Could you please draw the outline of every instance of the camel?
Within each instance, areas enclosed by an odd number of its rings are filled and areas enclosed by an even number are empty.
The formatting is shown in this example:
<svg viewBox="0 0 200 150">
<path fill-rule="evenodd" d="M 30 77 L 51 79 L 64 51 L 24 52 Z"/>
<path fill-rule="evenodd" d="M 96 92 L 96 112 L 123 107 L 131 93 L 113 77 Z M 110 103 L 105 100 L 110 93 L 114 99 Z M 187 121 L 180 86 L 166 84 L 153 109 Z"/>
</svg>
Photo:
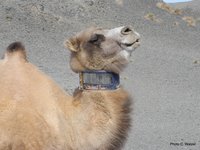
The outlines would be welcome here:
<svg viewBox="0 0 200 150">
<path fill-rule="evenodd" d="M 111 89 L 109 86 L 104 86 L 104 78 L 106 84 L 111 84 L 110 78 L 119 75 L 126 66 L 133 50 L 138 47 L 140 42 L 140 35 L 130 27 L 123 26 L 111 29 L 104 29 L 93 27 L 87 29 L 66 40 L 64 43 L 66 47 L 71 53 L 70 62 L 71 69 L 76 73 L 82 74 L 81 77 L 85 76 L 90 81 L 90 86 L 86 86 L 86 79 L 84 78 L 72 96 L 64 90 L 50 78 L 27 60 L 25 46 L 20 42 L 16 42 L 12 43 L 8 46 L 3 59 L 0 62 L 0 150 L 116 150 L 121 149 L 126 138 L 131 125 L 131 120 L 130 116 L 132 100 L 127 92 L 120 86 L 118 81 Z M 103 83 L 102 87 L 98 85 L 92 85 L 92 82 L 96 82 L 96 79 Z M 89 73 L 93 73 L 92 77 L 97 76 L 91 81 Z"/>
</svg>

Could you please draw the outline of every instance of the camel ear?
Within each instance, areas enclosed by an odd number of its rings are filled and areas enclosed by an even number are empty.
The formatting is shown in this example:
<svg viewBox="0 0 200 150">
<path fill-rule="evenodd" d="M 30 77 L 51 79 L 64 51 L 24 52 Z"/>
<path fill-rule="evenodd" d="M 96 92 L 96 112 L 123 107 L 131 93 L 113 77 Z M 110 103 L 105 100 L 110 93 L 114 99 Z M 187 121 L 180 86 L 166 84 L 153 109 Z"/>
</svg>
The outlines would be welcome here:
<svg viewBox="0 0 200 150">
<path fill-rule="evenodd" d="M 71 38 L 67 40 L 66 40 L 64 44 L 66 48 L 73 52 L 78 52 L 79 51 L 79 47 L 80 43 L 78 39 L 76 38 Z"/>
</svg>

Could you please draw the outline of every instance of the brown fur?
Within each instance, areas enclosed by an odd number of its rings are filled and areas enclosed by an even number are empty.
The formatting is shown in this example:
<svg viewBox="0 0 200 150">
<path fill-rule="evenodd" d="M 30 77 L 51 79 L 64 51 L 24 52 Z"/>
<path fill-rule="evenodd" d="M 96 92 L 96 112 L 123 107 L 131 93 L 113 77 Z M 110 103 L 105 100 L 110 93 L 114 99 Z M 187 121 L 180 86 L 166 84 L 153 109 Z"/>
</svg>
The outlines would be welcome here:
<svg viewBox="0 0 200 150">
<path fill-rule="evenodd" d="M 122 50 L 120 40 L 128 39 L 131 43 L 135 42 L 133 45 L 133 49 L 139 46 L 139 42 L 137 42 L 139 38 L 137 34 L 131 30 L 129 31 L 128 29 L 129 34 L 123 35 L 118 35 L 120 34 L 107 37 L 106 36 L 107 30 L 105 30 L 98 28 L 94 28 L 94 27 L 85 30 L 76 35 L 65 42 L 65 46 L 70 50 L 71 50 L 71 59 L 70 64 L 73 71 L 76 72 L 82 71 L 87 69 L 88 70 L 105 70 L 112 71 L 118 73 L 120 73 L 125 67 L 128 63 L 128 62 L 129 61 L 120 55 L 116 55 L 119 54 Z M 94 42 L 94 38 L 95 34 L 97 36 L 95 41 Z"/>
<path fill-rule="evenodd" d="M 11 56 L 17 55 L 26 61 L 26 53 L 24 45 L 20 42 L 15 42 L 11 44 L 7 47 L 7 52 L 6 56 L 9 57 L 13 57 Z"/>
<path fill-rule="evenodd" d="M 131 100 L 127 93 L 121 88 L 112 91 L 106 90 L 93 91 L 81 90 L 77 90 L 72 97 L 63 90 L 51 79 L 26 60 L 25 50 L 21 43 L 12 43 L 8 48 L 4 58 L 0 63 L 0 150 L 116 150 L 121 148 L 127 136 L 127 132 L 130 126 L 130 112 Z M 84 70 L 88 66 L 94 69 L 99 69 L 101 65 L 103 57 L 99 56 L 100 52 L 95 52 L 90 55 L 91 61 L 81 60 L 84 57 L 76 58 L 83 54 L 77 54 L 77 52 L 85 52 L 90 53 L 90 48 L 93 45 L 80 45 L 80 43 L 87 39 L 83 36 L 81 40 L 80 36 L 79 39 L 74 39 L 67 43 L 72 52 L 71 67 L 77 72 Z M 114 53 L 113 53 L 107 57 L 107 62 L 109 57 L 114 56 Z M 102 41 L 98 41 L 99 47 L 104 39 Z M 81 64 L 85 61 L 86 65 Z M 98 55 L 100 59 L 96 59 Z M 93 67 L 90 63 L 94 63 Z M 86 56 L 87 60 L 89 55 Z M 92 50 L 97 50 L 97 48 Z"/>
</svg>

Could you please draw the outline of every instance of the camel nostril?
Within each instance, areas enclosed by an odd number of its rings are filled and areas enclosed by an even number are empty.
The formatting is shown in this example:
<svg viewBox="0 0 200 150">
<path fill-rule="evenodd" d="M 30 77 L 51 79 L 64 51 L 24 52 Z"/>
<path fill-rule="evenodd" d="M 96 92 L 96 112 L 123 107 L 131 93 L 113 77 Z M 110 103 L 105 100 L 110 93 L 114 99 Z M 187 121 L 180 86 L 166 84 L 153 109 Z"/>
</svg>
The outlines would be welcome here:
<svg viewBox="0 0 200 150">
<path fill-rule="evenodd" d="M 123 29 L 122 27 L 121 34 L 126 35 L 134 31 L 129 27 L 124 27 Z"/>
</svg>

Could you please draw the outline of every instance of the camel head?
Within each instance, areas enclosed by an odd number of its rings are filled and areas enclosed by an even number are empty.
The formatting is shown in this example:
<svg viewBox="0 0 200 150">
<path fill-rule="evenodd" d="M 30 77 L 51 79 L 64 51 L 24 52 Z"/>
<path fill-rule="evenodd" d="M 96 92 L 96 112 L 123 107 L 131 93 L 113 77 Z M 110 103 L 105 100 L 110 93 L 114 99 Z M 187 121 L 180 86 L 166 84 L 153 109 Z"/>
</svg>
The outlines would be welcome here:
<svg viewBox="0 0 200 150">
<path fill-rule="evenodd" d="M 87 70 L 102 70 L 111 71 L 116 73 L 120 73 L 125 67 L 128 63 L 132 52 L 140 45 L 140 35 L 131 27 L 124 26 L 112 29 L 104 29 L 93 27 L 87 29 L 83 31 L 72 37 L 65 42 L 65 47 L 71 51 L 71 58 L 70 63 L 71 69 L 75 72 L 79 72 Z"/>
</svg>

